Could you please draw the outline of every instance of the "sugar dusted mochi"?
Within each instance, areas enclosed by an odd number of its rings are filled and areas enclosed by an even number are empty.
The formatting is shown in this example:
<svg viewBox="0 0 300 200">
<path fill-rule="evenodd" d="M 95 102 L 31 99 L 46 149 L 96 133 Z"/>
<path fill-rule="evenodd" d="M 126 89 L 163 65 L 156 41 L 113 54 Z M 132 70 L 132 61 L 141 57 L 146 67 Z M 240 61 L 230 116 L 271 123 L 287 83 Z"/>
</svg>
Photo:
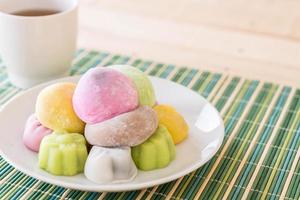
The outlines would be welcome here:
<svg viewBox="0 0 300 200">
<path fill-rule="evenodd" d="M 107 148 L 105 147 L 93 146 L 90 152 L 85 165 L 84 172 L 85 176 L 90 180 L 97 183 L 114 183 L 125 182 L 130 181 L 136 177 L 137 173 L 137 169 L 131 157 L 131 151 L 130 147 Z"/>
<path fill-rule="evenodd" d="M 177 112 L 175 108 L 169 105 L 166 105 L 162 104 L 160 105 L 156 105 L 154 108 L 157 114 L 159 121 L 159 123 L 165 126 L 168 130 L 172 137 L 174 143 L 177 144 L 183 141 L 188 135 L 189 128 L 188 125 L 181 114 Z"/>
<path fill-rule="evenodd" d="M 157 129 L 153 135 L 147 140 L 143 143 L 137 146 L 133 147 L 132 148 L 132 157 L 137 167 L 142 170 L 146 171 L 153 170 L 161 168 L 168 166 L 171 161 L 175 159 L 176 153 L 175 145 L 174 144 L 170 135 L 168 131 L 163 125 L 159 125 Z"/>
<path fill-rule="evenodd" d="M 35 114 L 31 114 L 33 115 L 30 115 L 25 125 L 25 127 L 23 135 L 23 142 L 27 148 L 28 148 L 33 151 L 38 152 L 39 150 L 40 144 L 43 137 L 52 133 L 52 130 L 45 127 L 37 120 Z"/>
<path fill-rule="evenodd" d="M 76 85 L 77 84 L 65 82 L 63 83 L 57 83 L 49 86 L 43 89 L 39 94 L 37 98 L 36 107 L 36 116 L 39 122 L 46 127 L 55 131 L 62 132 L 70 132 L 83 133 L 85 124 L 76 114 L 74 111 L 72 101 L 73 95 Z"/>
<path fill-rule="evenodd" d="M 158 125 L 158 120 L 155 111 L 151 107 L 145 106 L 141 106 L 136 109 L 130 112 L 125 113 L 117 116 L 108 120 L 95 124 L 87 124 L 85 128 L 85 135 L 86 139 L 89 143 L 93 145 L 110 147 L 121 146 L 135 146 L 140 144 L 149 138 L 155 131 Z"/>
<path fill-rule="evenodd" d="M 133 80 L 138 91 L 139 99 L 139 104 L 142 105 L 146 105 L 151 107 L 155 105 L 156 99 L 154 90 L 151 82 L 147 75 L 145 74 L 140 70 L 134 67 L 127 65 L 113 65 L 108 67 L 117 70 L 121 72 Z"/>
<path fill-rule="evenodd" d="M 40 147 L 39 156 L 38 154 L 39 166 L 40 168 L 54 175 L 58 175 L 71 176 L 83 172 L 86 159 L 87 159 L 87 151 L 85 138 L 82 134 L 74 133 L 52 133 L 52 134 L 45 136 L 42 141 Z"/>
<path fill-rule="evenodd" d="M 84 121 L 89 124 L 99 123 L 103 121 L 114 117 L 120 114 L 134 110 L 138 105 L 138 93 L 133 81 L 120 72 L 112 69 L 100 67 L 96 67 L 89 70 L 81 77 L 77 85 L 73 98 L 73 103 L 74 109 L 78 116 Z"/>
</svg>

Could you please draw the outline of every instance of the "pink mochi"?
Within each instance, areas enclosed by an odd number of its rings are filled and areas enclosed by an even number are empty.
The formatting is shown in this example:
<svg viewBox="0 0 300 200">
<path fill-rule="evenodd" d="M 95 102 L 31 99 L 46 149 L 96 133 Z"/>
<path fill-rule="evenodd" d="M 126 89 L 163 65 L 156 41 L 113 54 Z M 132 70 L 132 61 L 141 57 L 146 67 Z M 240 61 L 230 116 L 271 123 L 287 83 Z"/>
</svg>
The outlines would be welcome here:
<svg viewBox="0 0 300 200">
<path fill-rule="evenodd" d="M 74 110 L 81 120 L 89 124 L 93 124 L 98 123 L 111 118 L 120 114 L 134 110 L 139 105 L 138 98 L 138 93 L 132 80 L 116 70 L 106 68 L 98 67 L 89 70 L 82 76 L 78 83 L 73 96 L 73 104 Z"/>
<path fill-rule="evenodd" d="M 27 148 L 28 147 L 31 151 L 32 150 L 38 153 L 40 145 L 42 138 L 52 133 L 52 130 L 45 127 L 38 121 L 34 113 L 28 119 L 26 123 L 24 132 L 23 137 L 23 142 Z"/>
</svg>

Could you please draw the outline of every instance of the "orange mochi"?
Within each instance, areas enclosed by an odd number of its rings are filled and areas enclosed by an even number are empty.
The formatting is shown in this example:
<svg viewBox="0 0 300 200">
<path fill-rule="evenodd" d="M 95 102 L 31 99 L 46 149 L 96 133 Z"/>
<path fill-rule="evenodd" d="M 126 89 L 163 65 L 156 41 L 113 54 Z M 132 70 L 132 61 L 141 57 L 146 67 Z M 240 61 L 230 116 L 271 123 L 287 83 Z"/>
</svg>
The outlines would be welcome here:
<svg viewBox="0 0 300 200">
<path fill-rule="evenodd" d="M 169 105 L 166 105 L 162 104 L 160 105 L 156 105 L 154 108 L 157 114 L 159 120 L 159 124 L 163 125 L 167 128 L 169 132 L 172 137 L 174 144 L 177 144 L 184 140 L 187 137 L 189 129 L 188 125 L 180 113 L 177 112 L 175 108 Z"/>
<path fill-rule="evenodd" d="M 84 131 L 85 123 L 81 120 L 79 118 L 75 113 L 73 108 L 72 99 L 76 84 L 72 83 L 65 82 L 63 83 L 57 83 L 49 86 L 43 89 L 39 94 L 37 98 L 36 107 L 36 116 L 40 123 L 46 127 L 51 129 L 55 131 L 63 132 L 76 133 L 83 133 Z"/>
</svg>

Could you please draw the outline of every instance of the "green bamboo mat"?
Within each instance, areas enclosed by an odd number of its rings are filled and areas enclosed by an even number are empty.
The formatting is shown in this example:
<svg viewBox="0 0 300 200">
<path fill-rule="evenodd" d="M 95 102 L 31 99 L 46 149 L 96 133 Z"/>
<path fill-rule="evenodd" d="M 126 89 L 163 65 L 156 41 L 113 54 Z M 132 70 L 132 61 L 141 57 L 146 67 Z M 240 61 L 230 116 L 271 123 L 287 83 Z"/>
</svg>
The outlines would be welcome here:
<svg viewBox="0 0 300 200">
<path fill-rule="evenodd" d="M 108 193 L 86 192 L 68 189 L 48 184 L 30 177 L 20 172 L 0 158 L 0 199 L 130 199 L 251 199 L 300 199 L 300 89 L 254 80 L 247 80 L 240 77 L 236 77 L 189 68 L 154 62 L 148 60 L 134 59 L 126 56 L 114 55 L 106 52 L 86 51 L 82 49 L 77 52 L 70 75 L 81 74 L 92 67 L 114 64 L 131 64 L 148 74 L 173 81 L 192 89 L 205 97 L 219 110 L 223 117 L 226 129 L 226 135 L 222 147 L 212 160 L 197 170 L 177 180 L 158 186 L 138 191 L 114 193 Z M 2 65 L 0 69 L 0 101 L 1 105 L 21 91 L 12 86 L 7 79 L 5 70 Z"/>
</svg>

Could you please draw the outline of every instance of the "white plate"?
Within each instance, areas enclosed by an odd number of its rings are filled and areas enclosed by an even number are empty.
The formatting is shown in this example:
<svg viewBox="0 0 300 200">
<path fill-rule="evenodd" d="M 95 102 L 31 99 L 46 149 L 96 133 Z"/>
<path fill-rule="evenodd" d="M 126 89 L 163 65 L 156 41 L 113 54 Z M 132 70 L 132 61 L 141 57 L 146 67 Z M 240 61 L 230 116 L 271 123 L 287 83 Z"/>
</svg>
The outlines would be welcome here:
<svg viewBox="0 0 300 200">
<path fill-rule="evenodd" d="M 7 103 L 0 112 L 0 117 L 1 137 L 0 143 L 1 155 L 11 164 L 19 170 L 33 177 L 49 183 L 69 188 L 90 191 L 119 191 L 134 190 L 153 186 L 171 181 L 187 174 L 195 170 L 210 160 L 220 147 L 224 136 L 224 128 L 222 119 L 216 109 L 202 97 L 198 94 L 178 84 L 162 79 L 150 77 L 155 89 L 158 102 L 173 105 L 184 117 L 189 124 L 190 130 L 188 138 L 175 147 L 177 152 L 176 158 L 168 167 L 161 169 L 147 172 L 139 171 L 137 177 L 131 182 L 115 184 L 96 184 L 85 178 L 84 174 L 69 177 L 61 176 L 54 176 L 38 168 L 38 158 L 37 154 L 29 150 L 23 145 L 22 140 L 23 129 L 27 118 L 34 110 L 36 98 L 39 92 L 46 86 L 52 83 L 69 81 L 70 82 L 77 82 L 80 77 L 76 77 L 68 77 L 40 85 L 26 91 L 18 95 Z"/>
</svg>

